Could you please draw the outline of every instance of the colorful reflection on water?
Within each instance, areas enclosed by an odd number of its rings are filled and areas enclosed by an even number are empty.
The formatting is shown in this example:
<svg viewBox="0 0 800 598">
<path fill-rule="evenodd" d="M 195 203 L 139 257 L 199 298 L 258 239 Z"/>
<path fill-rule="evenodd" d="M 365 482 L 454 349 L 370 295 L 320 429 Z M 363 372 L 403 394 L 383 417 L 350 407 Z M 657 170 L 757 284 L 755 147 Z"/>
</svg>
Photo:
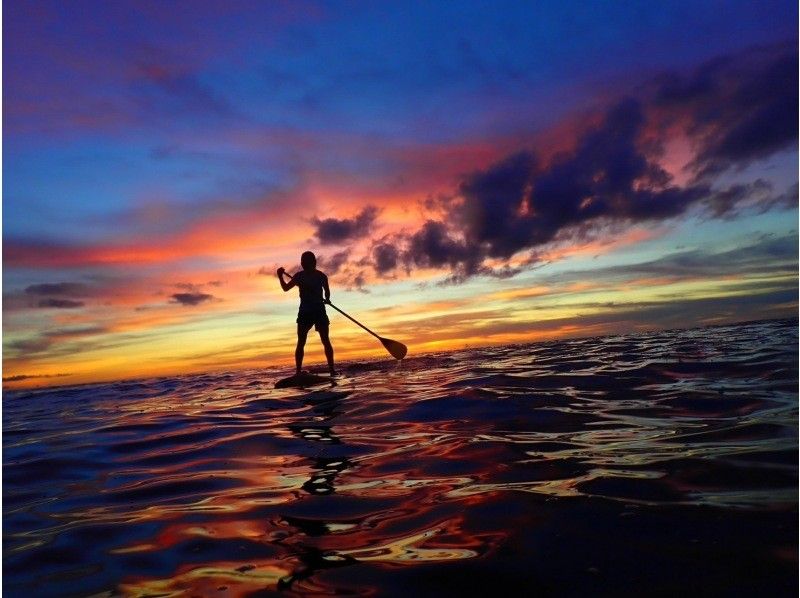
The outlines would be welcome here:
<svg viewBox="0 0 800 598">
<path fill-rule="evenodd" d="M 384 362 L 344 366 L 347 375 L 334 386 L 310 391 L 273 389 L 278 371 L 183 377 L 5 394 L 4 402 L 4 591 L 13 596 L 255 596 L 280 591 L 291 594 L 443 595 L 495 593 L 561 595 L 650 595 L 674 592 L 782 594 L 795 591 L 797 563 L 797 321 L 780 322 L 567 341 L 467 351 L 407 359 L 400 367 Z"/>
</svg>

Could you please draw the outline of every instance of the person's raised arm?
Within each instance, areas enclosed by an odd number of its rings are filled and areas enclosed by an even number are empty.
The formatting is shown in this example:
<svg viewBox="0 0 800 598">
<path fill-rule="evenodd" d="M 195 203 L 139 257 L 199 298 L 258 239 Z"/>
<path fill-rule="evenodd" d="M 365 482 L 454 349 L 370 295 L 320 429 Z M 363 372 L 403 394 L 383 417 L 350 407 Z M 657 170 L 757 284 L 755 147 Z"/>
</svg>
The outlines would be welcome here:
<svg viewBox="0 0 800 598">
<path fill-rule="evenodd" d="M 328 282 L 328 278 L 327 275 L 323 275 L 323 282 L 324 300 L 326 303 L 330 303 L 330 290 Z"/>
<path fill-rule="evenodd" d="M 284 268 L 280 267 L 277 271 L 277 275 L 280 282 L 282 288 L 284 292 L 289 291 L 296 284 L 294 278 L 290 276 L 290 279 L 288 283 L 284 280 L 283 276 L 286 274 Z"/>
</svg>

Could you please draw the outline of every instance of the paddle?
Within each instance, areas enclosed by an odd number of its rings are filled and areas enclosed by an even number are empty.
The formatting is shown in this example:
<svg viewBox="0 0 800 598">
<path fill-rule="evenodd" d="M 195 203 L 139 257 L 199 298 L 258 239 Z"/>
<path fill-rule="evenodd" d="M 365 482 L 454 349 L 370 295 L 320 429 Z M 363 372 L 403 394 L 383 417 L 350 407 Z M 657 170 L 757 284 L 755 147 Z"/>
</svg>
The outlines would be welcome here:
<svg viewBox="0 0 800 598">
<path fill-rule="evenodd" d="M 327 304 L 334 308 L 340 313 L 378 339 L 393 357 L 398 360 L 402 360 L 407 355 L 407 347 L 403 344 L 397 341 L 379 336 L 371 330 L 328 301 Z"/>
<path fill-rule="evenodd" d="M 378 339 L 392 356 L 397 360 L 401 360 L 407 355 L 407 347 L 403 344 L 394 340 L 382 337 L 377 334 L 330 302 L 330 300 L 326 303 L 350 320 Z M 284 272 L 290 279 L 293 278 L 291 275 L 284 271 Z"/>
</svg>

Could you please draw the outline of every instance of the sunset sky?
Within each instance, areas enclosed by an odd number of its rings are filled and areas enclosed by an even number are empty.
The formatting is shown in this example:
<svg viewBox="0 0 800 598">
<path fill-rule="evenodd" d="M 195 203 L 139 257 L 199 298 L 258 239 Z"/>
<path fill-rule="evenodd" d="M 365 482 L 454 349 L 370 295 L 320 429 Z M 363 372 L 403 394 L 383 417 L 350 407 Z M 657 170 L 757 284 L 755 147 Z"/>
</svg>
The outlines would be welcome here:
<svg viewBox="0 0 800 598">
<path fill-rule="evenodd" d="M 283 294 L 274 274 L 278 265 L 297 271 L 301 252 L 311 249 L 330 278 L 333 302 L 380 333 L 409 345 L 409 355 L 474 346 L 796 316 L 798 293 L 798 18 L 796 1 L 594 2 L 107 2 L 3 2 L 3 378 L 5 387 L 77 383 L 201 371 L 267 367 L 293 361 L 297 291 Z M 331 337 L 339 359 L 388 357 L 376 340 L 331 310 Z M 314 334 L 306 352 L 311 363 L 324 359 Z"/>
</svg>

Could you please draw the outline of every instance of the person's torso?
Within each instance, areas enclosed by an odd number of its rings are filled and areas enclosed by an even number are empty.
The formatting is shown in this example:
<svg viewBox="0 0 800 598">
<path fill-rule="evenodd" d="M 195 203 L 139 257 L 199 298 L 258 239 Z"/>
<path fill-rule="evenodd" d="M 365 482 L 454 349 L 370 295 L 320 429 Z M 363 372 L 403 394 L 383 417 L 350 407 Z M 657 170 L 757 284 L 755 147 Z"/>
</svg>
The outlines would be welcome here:
<svg viewBox="0 0 800 598">
<path fill-rule="evenodd" d="M 325 277 L 323 273 L 317 270 L 309 271 L 302 270 L 294 276 L 299 290 L 301 309 L 306 308 L 320 308 L 324 309 L 323 292 Z"/>
</svg>

